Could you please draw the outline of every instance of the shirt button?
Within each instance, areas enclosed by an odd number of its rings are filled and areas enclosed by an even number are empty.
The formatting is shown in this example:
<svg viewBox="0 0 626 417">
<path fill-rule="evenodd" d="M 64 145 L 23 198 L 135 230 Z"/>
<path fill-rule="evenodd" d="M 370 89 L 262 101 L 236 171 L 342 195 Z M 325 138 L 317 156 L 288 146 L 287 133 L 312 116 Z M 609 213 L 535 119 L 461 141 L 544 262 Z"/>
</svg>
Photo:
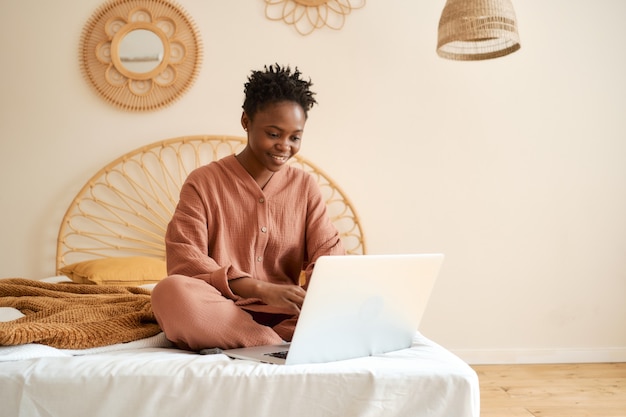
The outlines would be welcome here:
<svg viewBox="0 0 626 417">
<path fill-rule="evenodd" d="M 265 199 L 262 197 L 258 199 L 259 203 L 264 203 Z"/>
<path fill-rule="evenodd" d="M 258 256 L 256 260 L 258 261 L 256 262 L 261 262 L 262 261 L 262 257 L 260 256 L 259 257 Z"/>
<path fill-rule="evenodd" d="M 267 227 L 263 226 L 261 229 L 262 233 L 266 233 L 267 231 Z"/>
</svg>

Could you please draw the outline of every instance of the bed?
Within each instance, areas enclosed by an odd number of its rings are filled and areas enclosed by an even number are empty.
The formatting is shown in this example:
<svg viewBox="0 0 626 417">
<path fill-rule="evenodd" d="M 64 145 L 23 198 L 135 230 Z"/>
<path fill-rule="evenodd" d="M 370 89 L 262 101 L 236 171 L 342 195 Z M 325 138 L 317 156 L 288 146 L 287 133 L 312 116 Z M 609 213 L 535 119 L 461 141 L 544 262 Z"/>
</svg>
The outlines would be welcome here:
<svg viewBox="0 0 626 417">
<path fill-rule="evenodd" d="M 282 366 L 231 359 L 222 354 L 206 355 L 175 349 L 158 328 L 151 327 L 150 331 L 127 341 L 90 346 L 94 338 L 90 336 L 55 345 L 29 339 L 24 343 L 0 346 L 0 406 L 2 416 L 196 416 L 292 416 L 479 417 L 479 391 L 477 375 L 467 364 L 443 347 L 417 332 L 410 348 L 380 355 L 325 364 Z M 147 299 L 152 285 L 165 275 L 163 234 L 176 204 L 181 184 L 193 168 L 243 149 L 246 139 L 232 136 L 187 136 L 156 142 L 125 154 L 105 166 L 88 181 L 69 206 L 59 230 L 55 276 L 32 283 L 37 289 L 70 288 L 77 293 L 83 289 L 124 288 Z M 291 162 L 315 176 L 325 196 L 331 217 L 340 233 L 349 254 L 362 254 L 367 250 L 360 221 L 353 205 L 341 188 L 324 172 L 299 154 Z M 30 318 L 17 308 L 0 307 L 0 331 Z"/>
</svg>

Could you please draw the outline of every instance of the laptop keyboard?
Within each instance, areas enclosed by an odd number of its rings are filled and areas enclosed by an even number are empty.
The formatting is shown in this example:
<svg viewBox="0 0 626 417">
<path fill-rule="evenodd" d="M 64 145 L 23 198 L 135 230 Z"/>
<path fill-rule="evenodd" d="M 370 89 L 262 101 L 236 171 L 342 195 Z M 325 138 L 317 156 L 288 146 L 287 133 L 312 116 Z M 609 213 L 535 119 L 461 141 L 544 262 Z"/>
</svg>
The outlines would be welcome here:
<svg viewBox="0 0 626 417">
<path fill-rule="evenodd" d="M 286 359 L 288 351 L 281 351 L 277 352 L 273 352 L 264 354 L 264 355 L 278 358 L 282 359 Z"/>
</svg>

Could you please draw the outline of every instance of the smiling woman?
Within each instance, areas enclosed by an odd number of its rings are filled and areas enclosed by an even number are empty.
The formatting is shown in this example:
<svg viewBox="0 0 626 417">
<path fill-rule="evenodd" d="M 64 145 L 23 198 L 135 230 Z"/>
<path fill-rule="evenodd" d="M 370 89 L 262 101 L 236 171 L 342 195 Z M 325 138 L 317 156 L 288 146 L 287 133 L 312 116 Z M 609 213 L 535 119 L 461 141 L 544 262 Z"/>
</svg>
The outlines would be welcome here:
<svg viewBox="0 0 626 417">
<path fill-rule="evenodd" d="M 299 70 L 275 64 L 251 73 L 246 83 L 241 124 L 247 135 L 247 144 L 239 154 L 228 156 L 193 171 L 182 186 L 179 201 L 165 234 L 166 252 L 169 276 L 158 283 L 152 294 L 152 305 L 156 319 L 168 338 L 179 347 L 197 351 L 208 348 L 225 349 L 279 343 L 291 339 L 315 263 L 320 256 L 346 254 L 341 236 L 331 219 L 320 188 L 312 176 L 287 164 L 299 151 L 308 112 L 316 102 L 310 89 L 312 82 L 303 79 Z"/>
</svg>

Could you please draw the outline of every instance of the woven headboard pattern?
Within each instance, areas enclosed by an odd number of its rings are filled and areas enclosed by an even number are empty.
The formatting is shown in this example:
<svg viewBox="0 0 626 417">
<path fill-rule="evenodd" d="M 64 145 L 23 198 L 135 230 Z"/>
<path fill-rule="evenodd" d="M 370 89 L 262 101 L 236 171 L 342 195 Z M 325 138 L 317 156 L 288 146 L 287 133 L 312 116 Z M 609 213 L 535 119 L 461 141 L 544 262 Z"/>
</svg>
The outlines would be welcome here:
<svg viewBox="0 0 626 417">
<path fill-rule="evenodd" d="M 180 188 L 190 172 L 200 166 L 242 150 L 246 143 L 245 138 L 233 136 L 186 136 L 161 141 L 140 148 L 126 154 L 113 161 L 100 170 L 84 185 L 70 205 L 62 221 L 58 235 L 56 264 L 57 272 L 65 265 L 91 259 L 115 256 L 149 256 L 165 259 L 164 237 L 167 225 L 177 204 Z M 323 171 L 300 155 L 296 155 L 292 160 L 292 164 L 312 174 L 317 180 L 325 198 L 331 219 L 339 230 L 348 254 L 364 254 L 366 249 L 362 228 L 354 207 L 345 194 Z"/>
</svg>

